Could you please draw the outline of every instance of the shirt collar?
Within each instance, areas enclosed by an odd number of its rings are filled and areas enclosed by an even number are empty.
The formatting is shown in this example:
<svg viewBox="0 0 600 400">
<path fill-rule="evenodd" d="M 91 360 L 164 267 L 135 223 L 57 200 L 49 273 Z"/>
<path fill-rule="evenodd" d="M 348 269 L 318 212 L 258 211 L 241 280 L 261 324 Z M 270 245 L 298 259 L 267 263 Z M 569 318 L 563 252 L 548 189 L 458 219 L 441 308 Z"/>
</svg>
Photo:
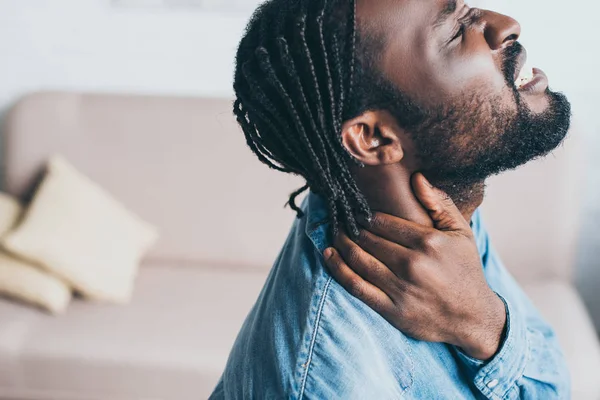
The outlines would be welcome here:
<svg viewBox="0 0 600 400">
<path fill-rule="evenodd" d="M 321 252 L 331 245 L 332 241 L 329 237 L 330 234 L 329 229 L 330 225 L 329 220 L 329 215 L 325 199 L 313 192 L 311 190 L 304 201 L 304 208 L 307 220 L 305 231 L 307 235 Z M 488 250 L 488 243 L 485 229 L 482 225 L 479 208 L 474 213 L 469 225 L 473 231 L 480 256 L 485 260 Z"/>
<path fill-rule="evenodd" d="M 327 247 L 331 246 L 332 240 L 328 237 L 330 236 L 329 229 L 330 225 L 329 218 L 329 214 L 325 200 L 320 196 L 312 191 L 311 190 L 304 201 L 304 209 L 306 217 L 307 218 L 305 231 L 307 235 L 320 252 L 324 251 Z"/>
</svg>

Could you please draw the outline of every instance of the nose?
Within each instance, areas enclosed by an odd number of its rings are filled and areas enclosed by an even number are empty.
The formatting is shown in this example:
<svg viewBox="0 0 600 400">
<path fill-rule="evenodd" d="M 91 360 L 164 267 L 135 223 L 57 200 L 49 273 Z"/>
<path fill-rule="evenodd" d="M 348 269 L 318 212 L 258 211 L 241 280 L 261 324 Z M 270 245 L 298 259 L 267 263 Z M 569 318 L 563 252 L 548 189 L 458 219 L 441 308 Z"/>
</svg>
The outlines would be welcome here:
<svg viewBox="0 0 600 400">
<path fill-rule="evenodd" d="M 489 11 L 484 11 L 482 18 L 485 22 L 484 32 L 486 41 L 492 50 L 501 50 L 509 46 L 519 39 L 521 32 L 521 25 L 514 19 L 505 15 Z"/>
</svg>

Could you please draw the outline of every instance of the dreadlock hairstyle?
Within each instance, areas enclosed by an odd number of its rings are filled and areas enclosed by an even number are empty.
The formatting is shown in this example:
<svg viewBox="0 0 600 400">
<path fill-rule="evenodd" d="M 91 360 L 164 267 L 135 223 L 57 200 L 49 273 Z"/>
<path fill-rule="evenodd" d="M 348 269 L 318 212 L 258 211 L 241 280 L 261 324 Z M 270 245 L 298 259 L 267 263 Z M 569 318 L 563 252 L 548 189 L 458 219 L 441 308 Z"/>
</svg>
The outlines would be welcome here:
<svg viewBox="0 0 600 400">
<path fill-rule="evenodd" d="M 352 237 L 358 236 L 357 216 L 371 217 L 371 211 L 364 196 L 359 189 L 351 173 L 351 166 L 363 167 L 344 147 L 341 136 L 342 122 L 368 109 L 378 108 L 385 99 L 386 90 L 378 90 L 373 86 L 382 86 L 377 78 L 370 79 L 368 61 L 379 46 L 374 39 L 362 40 L 364 51 L 357 52 L 356 0 L 269 0 L 258 8 L 251 19 L 238 48 L 234 84 L 236 98 L 233 111 L 244 133 L 248 145 L 260 160 L 273 169 L 302 176 L 307 182 L 304 186 L 290 195 L 288 204 L 300 218 L 304 215 L 294 200 L 309 188 L 327 201 L 331 223 L 331 232 L 335 235 L 341 226 Z M 368 99 L 372 92 L 380 93 L 377 99 Z M 355 97 L 356 85 L 361 93 Z M 357 57 L 358 53 L 365 55 L 362 59 Z"/>
</svg>

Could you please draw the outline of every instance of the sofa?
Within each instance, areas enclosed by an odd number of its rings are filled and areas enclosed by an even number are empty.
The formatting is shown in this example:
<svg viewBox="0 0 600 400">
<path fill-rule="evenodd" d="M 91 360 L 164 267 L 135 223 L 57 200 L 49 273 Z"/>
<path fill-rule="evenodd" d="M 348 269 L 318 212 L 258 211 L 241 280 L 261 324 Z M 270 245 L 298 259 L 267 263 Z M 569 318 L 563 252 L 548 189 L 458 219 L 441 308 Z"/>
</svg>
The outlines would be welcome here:
<svg viewBox="0 0 600 400">
<path fill-rule="evenodd" d="M 159 228 L 161 238 L 140 266 L 133 301 L 126 306 L 73 301 L 65 315 L 55 317 L 6 299 L 0 299 L 0 400 L 206 399 L 219 378 L 238 330 L 253 304 L 293 221 L 294 213 L 284 206 L 288 194 L 303 184 L 298 178 L 270 170 L 254 158 L 232 116 L 230 100 L 48 92 L 27 95 L 9 110 L 2 125 L 2 189 L 27 203 L 48 157 L 58 152 L 136 213 Z M 600 399 L 600 344 L 588 314 L 572 282 L 578 226 L 580 159 L 575 135 L 551 157 L 491 180 L 483 211 L 492 239 L 507 265 L 558 334 L 572 372 L 573 399 Z"/>
</svg>

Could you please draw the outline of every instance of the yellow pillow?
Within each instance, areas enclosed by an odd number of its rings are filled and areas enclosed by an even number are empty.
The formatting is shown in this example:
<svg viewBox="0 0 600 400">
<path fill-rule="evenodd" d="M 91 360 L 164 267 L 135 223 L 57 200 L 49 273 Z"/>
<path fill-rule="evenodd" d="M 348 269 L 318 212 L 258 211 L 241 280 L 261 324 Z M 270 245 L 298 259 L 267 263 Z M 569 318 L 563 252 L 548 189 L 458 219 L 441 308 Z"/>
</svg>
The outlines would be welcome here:
<svg viewBox="0 0 600 400">
<path fill-rule="evenodd" d="M 33 261 L 64 280 L 88 299 L 123 303 L 130 300 L 139 263 L 143 255 L 155 241 L 157 237 L 156 229 L 128 211 L 99 186 L 78 171 L 61 157 L 55 156 L 49 161 L 47 172 L 30 205 L 21 224 L 3 239 L 4 248 L 24 258 Z"/>
<path fill-rule="evenodd" d="M 65 283 L 56 277 L 32 265 L 26 263 L 0 250 L 0 295 L 35 305 L 56 314 L 63 313 L 66 309 L 71 299 L 71 290 Z M 21 205 L 13 198 L 0 193 L 0 238 L 12 228 L 21 214 Z"/>
</svg>

